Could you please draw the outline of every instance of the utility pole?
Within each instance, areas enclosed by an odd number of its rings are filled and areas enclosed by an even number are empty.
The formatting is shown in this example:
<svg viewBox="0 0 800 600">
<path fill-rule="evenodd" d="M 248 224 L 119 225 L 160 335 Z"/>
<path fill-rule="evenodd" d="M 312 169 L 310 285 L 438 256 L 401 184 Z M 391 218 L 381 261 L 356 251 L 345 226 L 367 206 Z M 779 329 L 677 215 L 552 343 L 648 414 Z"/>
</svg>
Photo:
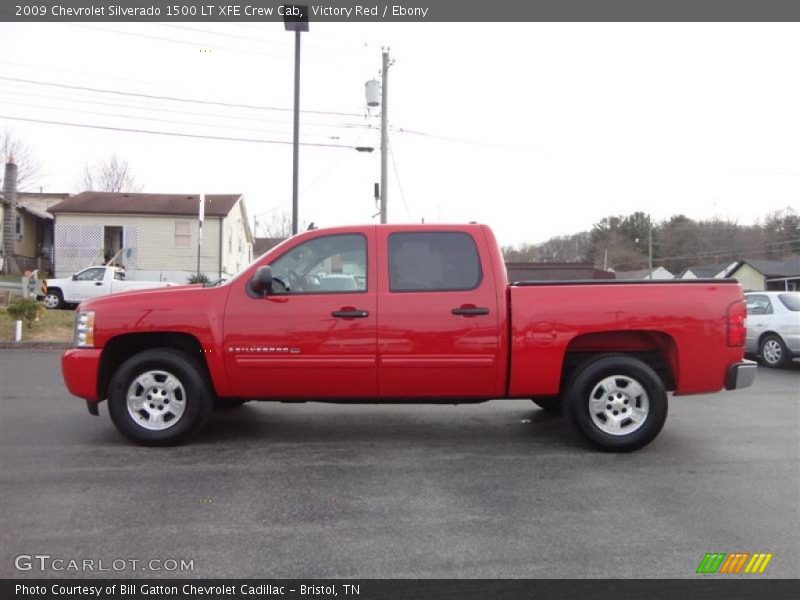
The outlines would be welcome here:
<svg viewBox="0 0 800 600">
<path fill-rule="evenodd" d="M 382 104 L 381 111 L 381 173 L 380 196 L 380 224 L 387 224 L 387 213 L 388 191 L 387 179 L 388 175 L 388 163 L 387 159 L 388 149 L 388 72 L 391 65 L 389 54 L 389 48 L 384 48 L 382 54 L 382 67 L 381 100 Z"/>
<path fill-rule="evenodd" d="M 199 226 L 198 231 L 197 260 L 197 277 L 200 278 L 201 256 L 201 249 L 203 226 L 204 216 L 205 194 L 199 194 L 198 221 Z M 220 239 L 220 244 L 223 242 Z"/>
<path fill-rule="evenodd" d="M 651 217 L 648 213 L 648 246 L 649 268 L 649 279 L 653 280 L 653 257 L 652 234 L 652 222 Z"/>
</svg>

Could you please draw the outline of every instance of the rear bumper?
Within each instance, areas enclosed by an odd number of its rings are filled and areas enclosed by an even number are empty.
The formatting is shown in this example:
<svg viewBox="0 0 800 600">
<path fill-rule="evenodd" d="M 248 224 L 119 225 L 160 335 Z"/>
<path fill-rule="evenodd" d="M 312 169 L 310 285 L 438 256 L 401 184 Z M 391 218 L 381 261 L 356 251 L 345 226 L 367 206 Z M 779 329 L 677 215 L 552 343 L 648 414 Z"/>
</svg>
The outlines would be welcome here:
<svg viewBox="0 0 800 600">
<path fill-rule="evenodd" d="M 97 389 L 99 365 L 102 349 L 75 348 L 65 351 L 62 357 L 62 373 L 66 386 L 71 394 L 85 399 L 90 402 L 100 402 Z"/>
<path fill-rule="evenodd" d="M 752 361 L 746 360 L 730 366 L 726 378 L 726 390 L 731 390 L 745 388 L 751 386 L 755 380 L 757 369 L 756 363 Z"/>
</svg>

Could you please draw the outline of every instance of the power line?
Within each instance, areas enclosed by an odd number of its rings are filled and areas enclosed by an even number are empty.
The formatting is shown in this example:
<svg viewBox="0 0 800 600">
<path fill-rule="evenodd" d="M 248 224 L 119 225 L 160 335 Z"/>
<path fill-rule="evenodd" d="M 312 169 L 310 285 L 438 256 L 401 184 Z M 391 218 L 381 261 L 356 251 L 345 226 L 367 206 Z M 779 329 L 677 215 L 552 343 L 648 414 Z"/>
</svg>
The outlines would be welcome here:
<svg viewBox="0 0 800 600">
<path fill-rule="evenodd" d="M 311 188 L 328 174 L 345 158 L 345 154 L 343 153 L 335 159 L 332 163 L 321 172 L 307 185 L 302 189 L 302 193 Z M 352 144 L 353 147 L 357 147 L 359 142 L 367 132 L 362 132 Z"/>
<path fill-rule="evenodd" d="M 191 138 L 268 144 L 291 145 L 292 141 L 250 138 L 243 138 L 223 136 L 218 136 L 149 130 L 96 125 L 18 117 L 5 115 L 0 115 L 0 119 L 6 119 L 36 123 L 114 131 Z M 301 142 L 300 145 L 304 146 L 319 147 L 342 148 L 352 149 L 354 147 L 343 144 L 315 142 Z"/>
<path fill-rule="evenodd" d="M 398 188 L 400 192 L 401 199 L 405 208 L 408 218 L 411 218 L 411 213 L 405 198 L 404 191 L 401 182 L 395 158 L 395 154 L 391 143 L 389 143 L 389 152 L 392 162 L 393 168 L 398 185 Z"/>
<path fill-rule="evenodd" d="M 76 90 L 144 98 L 189 103 L 259 110 L 267 110 L 285 112 L 293 112 L 291 108 L 262 105 L 241 104 L 177 97 L 146 94 L 81 86 L 71 85 L 55 82 L 39 81 L 0 75 L 0 79 L 10 81 Z M 362 117 L 363 115 L 356 113 L 350 113 L 334 111 L 302 110 L 300 112 L 325 115 Z"/>
<path fill-rule="evenodd" d="M 457 143 L 481 146 L 515 151 L 526 152 L 540 153 L 543 151 L 536 149 L 489 142 L 485 142 L 478 140 L 433 134 L 427 132 L 398 127 L 390 127 L 395 132 L 407 134 Z"/>
<path fill-rule="evenodd" d="M 289 131 L 266 130 L 255 130 L 251 127 L 240 127 L 233 125 L 203 123 L 188 121 L 178 121 L 170 119 L 163 119 L 156 117 L 152 117 L 114 113 L 63 107 L 57 107 L 23 102 L 19 102 L 3 99 L 4 103 L 22 106 L 40 108 L 57 111 L 70 112 L 135 120 L 150 121 L 179 125 L 185 125 L 249 131 L 256 133 L 289 134 Z M 332 139 L 332 136 L 320 134 L 307 133 L 306 136 Z"/>
<path fill-rule="evenodd" d="M 220 119 L 230 119 L 251 121 L 261 123 L 270 123 L 289 124 L 289 121 L 281 119 L 272 119 L 261 117 L 254 117 L 246 115 L 214 113 L 172 109 L 158 106 L 129 104 L 114 102 L 105 102 L 80 96 L 76 97 L 60 96 L 49 94 L 41 94 L 11 89 L 4 89 L 4 93 L 44 99 L 103 106 L 170 113 L 182 115 L 202 116 Z M 351 129 L 376 129 L 374 125 L 353 123 L 325 123 L 304 121 L 303 126 Z M 72 110 L 70 107 L 63 110 Z"/>
</svg>

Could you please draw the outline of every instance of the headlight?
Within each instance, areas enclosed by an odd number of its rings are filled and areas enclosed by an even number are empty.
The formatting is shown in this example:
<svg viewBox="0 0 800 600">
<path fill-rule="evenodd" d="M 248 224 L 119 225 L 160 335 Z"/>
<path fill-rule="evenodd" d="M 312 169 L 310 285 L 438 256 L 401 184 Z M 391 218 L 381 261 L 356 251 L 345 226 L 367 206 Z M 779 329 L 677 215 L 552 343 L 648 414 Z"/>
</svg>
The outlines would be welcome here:
<svg viewBox="0 0 800 600">
<path fill-rule="evenodd" d="M 90 348 L 94 346 L 94 331 L 95 315 L 94 311 L 79 311 L 76 316 L 75 327 L 75 347 L 85 347 Z"/>
</svg>

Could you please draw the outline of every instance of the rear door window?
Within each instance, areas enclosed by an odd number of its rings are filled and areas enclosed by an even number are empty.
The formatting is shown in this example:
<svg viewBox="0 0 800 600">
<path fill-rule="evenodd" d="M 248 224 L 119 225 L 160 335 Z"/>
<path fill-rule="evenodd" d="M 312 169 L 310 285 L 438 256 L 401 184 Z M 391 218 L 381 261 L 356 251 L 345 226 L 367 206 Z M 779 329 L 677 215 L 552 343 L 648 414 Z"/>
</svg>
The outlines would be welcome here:
<svg viewBox="0 0 800 600">
<path fill-rule="evenodd" d="M 389 236 L 388 247 L 390 292 L 459 291 L 475 289 L 481 283 L 482 275 L 478 251 L 474 240 L 470 235 L 460 232 L 411 232 L 407 233 L 394 233 Z"/>
<path fill-rule="evenodd" d="M 749 295 L 746 297 L 747 309 L 747 315 L 763 315 L 772 313 L 772 308 L 768 297 L 764 295 Z"/>
</svg>

